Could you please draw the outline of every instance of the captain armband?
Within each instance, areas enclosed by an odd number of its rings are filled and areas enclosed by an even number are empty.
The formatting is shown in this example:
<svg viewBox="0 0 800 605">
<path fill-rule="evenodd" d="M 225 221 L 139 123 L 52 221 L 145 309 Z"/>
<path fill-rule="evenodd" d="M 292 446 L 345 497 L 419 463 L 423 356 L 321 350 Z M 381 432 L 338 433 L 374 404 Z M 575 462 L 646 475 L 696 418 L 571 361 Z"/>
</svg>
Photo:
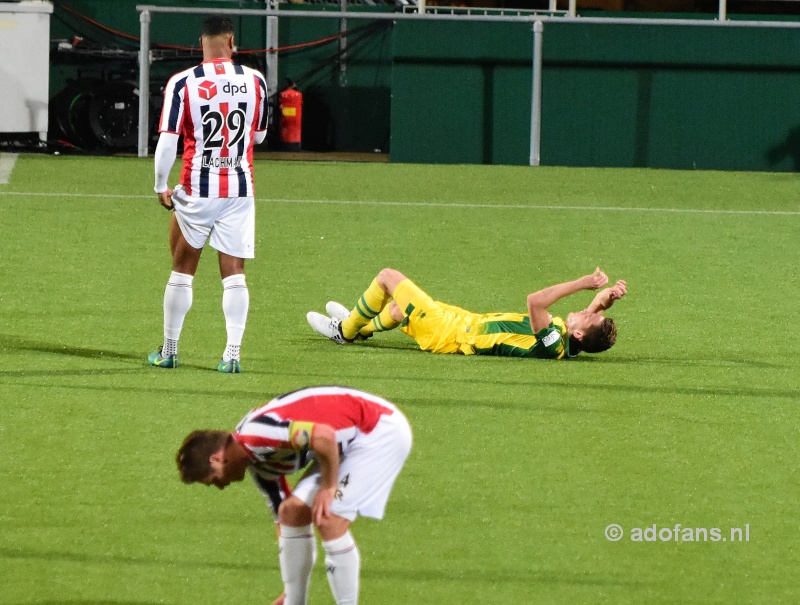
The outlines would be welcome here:
<svg viewBox="0 0 800 605">
<path fill-rule="evenodd" d="M 548 334 L 541 339 L 542 342 L 545 347 L 549 347 L 557 342 L 561 339 L 561 335 L 558 330 L 554 330 Z"/>
<path fill-rule="evenodd" d="M 289 439 L 292 449 L 299 450 L 308 450 L 311 446 L 311 439 L 314 427 L 315 426 L 313 422 L 301 421 L 291 421 L 289 428 Z"/>
</svg>

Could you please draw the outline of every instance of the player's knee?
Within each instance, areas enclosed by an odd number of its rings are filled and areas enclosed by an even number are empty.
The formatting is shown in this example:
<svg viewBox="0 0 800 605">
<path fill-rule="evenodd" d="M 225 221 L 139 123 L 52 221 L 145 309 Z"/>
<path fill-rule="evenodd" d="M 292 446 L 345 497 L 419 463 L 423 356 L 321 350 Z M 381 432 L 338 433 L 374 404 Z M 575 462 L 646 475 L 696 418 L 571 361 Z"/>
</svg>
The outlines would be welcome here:
<svg viewBox="0 0 800 605">
<path fill-rule="evenodd" d="M 297 527 L 310 524 L 311 522 L 311 509 L 300 499 L 292 496 L 281 502 L 278 511 L 278 517 L 280 524 Z"/>
<path fill-rule="evenodd" d="M 322 539 L 326 541 L 337 539 L 344 535 L 349 528 L 351 522 L 343 517 L 335 514 L 331 514 L 323 519 L 322 523 L 318 525 L 318 530 Z"/>
<path fill-rule="evenodd" d="M 392 294 L 396 285 L 407 278 L 400 272 L 394 269 L 388 268 L 384 268 L 379 273 L 376 279 L 377 282 L 385 292 Z"/>
<path fill-rule="evenodd" d="M 383 282 L 392 280 L 401 275 L 399 271 L 391 268 L 383 268 L 379 273 L 377 277 L 379 282 Z"/>
<path fill-rule="evenodd" d="M 400 308 L 396 301 L 392 300 L 390 304 L 390 308 L 389 310 L 391 317 L 396 321 L 401 323 L 404 318 L 404 313 Z"/>
</svg>

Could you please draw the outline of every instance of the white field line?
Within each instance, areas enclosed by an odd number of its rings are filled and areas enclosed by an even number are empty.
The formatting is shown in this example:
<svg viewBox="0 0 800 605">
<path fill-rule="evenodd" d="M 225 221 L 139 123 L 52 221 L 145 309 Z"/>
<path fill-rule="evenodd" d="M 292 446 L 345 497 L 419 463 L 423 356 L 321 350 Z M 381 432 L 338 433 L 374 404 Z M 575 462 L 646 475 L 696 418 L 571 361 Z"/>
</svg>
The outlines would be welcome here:
<svg viewBox="0 0 800 605">
<path fill-rule="evenodd" d="M 12 153 L 0 153 L 0 185 L 8 184 L 12 172 L 18 157 L 18 154 Z"/>
<path fill-rule="evenodd" d="M 369 200 L 328 200 L 265 198 L 257 197 L 258 203 L 300 204 L 363 205 L 374 206 L 422 207 L 453 208 L 462 209 L 467 208 L 497 210 L 544 210 L 567 211 L 624 212 L 653 212 L 683 214 L 712 214 L 790 216 L 800 216 L 800 211 L 752 210 L 701 209 L 683 208 L 615 207 L 611 206 L 512 204 L 447 203 L 433 202 L 404 202 Z M 5 195 L 44 197 L 124 199 L 148 199 L 156 202 L 155 195 L 90 194 L 86 193 L 58 193 L 12 192 L 0 191 L 0 198 Z"/>
</svg>

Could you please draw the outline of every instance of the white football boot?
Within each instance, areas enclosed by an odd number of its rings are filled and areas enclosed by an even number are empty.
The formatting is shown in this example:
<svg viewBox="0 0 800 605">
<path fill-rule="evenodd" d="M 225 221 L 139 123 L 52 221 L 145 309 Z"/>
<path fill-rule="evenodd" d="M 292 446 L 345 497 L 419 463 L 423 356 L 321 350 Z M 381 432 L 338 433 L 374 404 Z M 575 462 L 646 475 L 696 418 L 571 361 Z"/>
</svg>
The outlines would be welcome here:
<svg viewBox="0 0 800 605">
<path fill-rule="evenodd" d="M 326 305 L 326 311 L 331 318 L 336 319 L 341 322 L 348 318 L 351 312 L 343 305 L 335 301 L 329 301 Z"/>
<path fill-rule="evenodd" d="M 340 320 L 333 318 L 314 312 L 307 313 L 307 321 L 314 331 L 323 336 L 341 345 L 350 343 L 352 340 L 345 339 L 341 331 Z"/>
</svg>

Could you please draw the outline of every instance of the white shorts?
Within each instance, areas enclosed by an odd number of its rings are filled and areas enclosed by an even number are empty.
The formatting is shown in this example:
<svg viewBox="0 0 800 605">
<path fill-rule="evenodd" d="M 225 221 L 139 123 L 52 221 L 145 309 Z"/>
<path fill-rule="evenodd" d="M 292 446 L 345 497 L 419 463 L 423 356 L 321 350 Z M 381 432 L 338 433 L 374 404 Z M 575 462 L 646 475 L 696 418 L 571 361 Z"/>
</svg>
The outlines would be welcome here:
<svg viewBox="0 0 800 605">
<path fill-rule="evenodd" d="M 404 464 L 412 446 L 412 433 L 407 419 L 396 407 L 392 415 L 383 415 L 373 431 L 366 435 L 358 434 L 346 448 L 339 465 L 339 481 L 337 493 L 331 505 L 331 512 L 352 522 L 359 515 L 382 520 L 392 487 Z M 312 507 L 314 497 L 318 490 L 321 478 L 318 463 L 314 462 L 292 491 L 292 495 L 301 499 L 307 506 Z"/>
<path fill-rule="evenodd" d="M 209 243 L 214 249 L 234 257 L 249 259 L 254 258 L 255 222 L 255 203 L 253 197 L 211 198 L 202 198 L 187 195 L 182 185 L 177 185 L 173 191 L 172 198 L 175 214 L 182 233 L 187 241 L 193 248 L 201 249 L 210 238 Z"/>
</svg>

